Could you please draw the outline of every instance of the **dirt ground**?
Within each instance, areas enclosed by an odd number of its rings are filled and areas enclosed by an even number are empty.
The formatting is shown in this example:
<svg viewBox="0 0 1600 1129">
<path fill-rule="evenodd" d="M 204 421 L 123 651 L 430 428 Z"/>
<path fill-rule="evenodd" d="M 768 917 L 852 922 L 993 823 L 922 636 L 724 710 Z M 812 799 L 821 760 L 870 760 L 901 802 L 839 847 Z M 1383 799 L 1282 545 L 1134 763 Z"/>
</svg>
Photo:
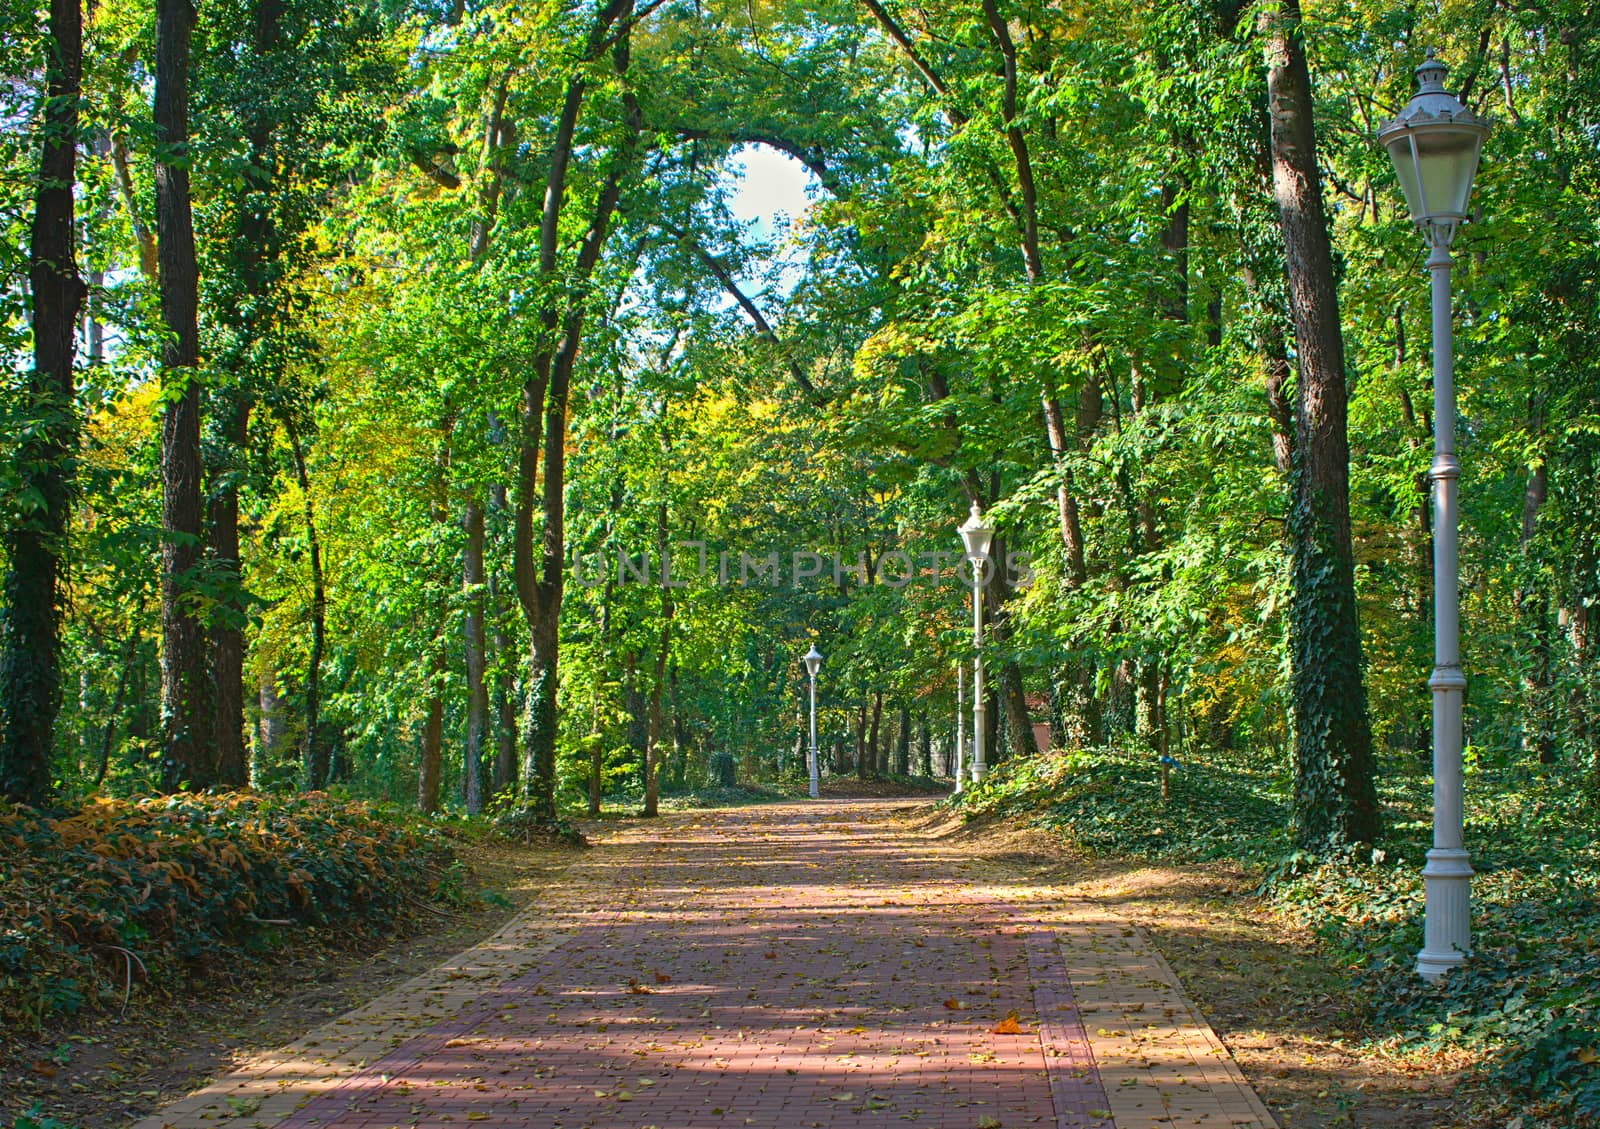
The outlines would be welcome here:
<svg viewBox="0 0 1600 1129">
<path fill-rule="evenodd" d="M 228 1071 L 252 1053 L 277 1046 L 428 969 L 487 936 L 528 905 L 580 852 L 568 849 L 468 842 L 457 849 L 472 870 L 469 887 L 495 891 L 511 905 L 486 904 L 470 911 L 427 913 L 403 933 L 372 947 L 353 947 L 334 937 L 315 938 L 303 949 L 259 964 L 250 960 L 241 976 L 194 981 L 163 997 L 134 985 L 133 1002 L 125 1016 L 105 1015 L 48 1028 L 41 1036 L 17 1038 L 11 1031 L 0 1035 L 0 1124 L 7 1124 L 38 1102 L 44 1113 L 75 1129 L 117 1129 Z"/>
<path fill-rule="evenodd" d="M 1458 1113 L 1454 1096 L 1461 1064 L 1405 1062 L 1354 1049 L 1362 1021 L 1361 1008 L 1307 934 L 1274 914 L 1254 894 L 1252 881 L 1228 865 L 1150 866 L 1134 862 L 1085 858 L 1054 833 L 995 822 L 971 822 L 924 810 L 906 817 L 925 833 L 968 843 L 972 851 L 1024 874 L 1041 885 L 1059 885 L 1064 896 L 1104 900 L 1145 929 L 1252 1084 L 1285 1129 L 1445 1129 L 1476 1124 Z"/>
</svg>

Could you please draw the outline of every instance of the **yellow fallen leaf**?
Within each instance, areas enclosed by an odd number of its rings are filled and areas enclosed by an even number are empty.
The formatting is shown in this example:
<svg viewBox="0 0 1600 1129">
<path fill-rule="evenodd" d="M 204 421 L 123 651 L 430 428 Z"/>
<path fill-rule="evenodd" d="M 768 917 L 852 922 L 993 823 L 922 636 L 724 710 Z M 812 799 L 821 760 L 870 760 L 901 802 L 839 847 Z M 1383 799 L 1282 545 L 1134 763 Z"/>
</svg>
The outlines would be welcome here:
<svg viewBox="0 0 1600 1129">
<path fill-rule="evenodd" d="M 846 1102 L 854 1100 L 854 1094 L 851 1092 L 843 1092 L 832 1095 L 832 1100 L 842 1102 Z"/>
<path fill-rule="evenodd" d="M 488 1120 L 491 1116 L 489 1113 L 480 1111 L 471 1111 L 466 1114 L 467 1119 L 471 1121 L 481 1121 Z"/>
<path fill-rule="evenodd" d="M 992 1029 L 992 1033 L 1014 1035 L 1022 1033 L 1016 1012 L 1012 1011 Z"/>
</svg>

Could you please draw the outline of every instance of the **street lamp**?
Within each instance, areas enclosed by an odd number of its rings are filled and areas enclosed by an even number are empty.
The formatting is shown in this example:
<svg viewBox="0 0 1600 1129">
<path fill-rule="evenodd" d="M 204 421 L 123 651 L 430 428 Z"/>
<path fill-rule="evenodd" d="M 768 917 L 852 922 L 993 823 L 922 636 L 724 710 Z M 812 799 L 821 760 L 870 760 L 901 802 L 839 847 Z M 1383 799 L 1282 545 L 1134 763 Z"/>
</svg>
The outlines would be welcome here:
<svg viewBox="0 0 1600 1129">
<path fill-rule="evenodd" d="M 975 656 L 974 661 L 973 696 L 974 731 L 973 735 L 971 773 L 974 784 L 981 781 L 986 770 L 986 710 L 981 649 L 983 620 L 982 611 L 983 564 L 987 564 L 995 529 L 984 521 L 978 503 L 974 501 L 967 521 L 958 528 L 973 575 L 973 624 Z"/>
<path fill-rule="evenodd" d="M 822 655 L 813 643 L 808 651 L 803 657 L 810 679 L 810 744 L 808 764 L 810 798 L 817 799 L 820 795 L 816 719 L 816 676 L 823 659 Z"/>
<path fill-rule="evenodd" d="M 1442 86 L 1446 68 L 1430 51 L 1415 73 L 1420 89 L 1400 114 L 1377 129 L 1377 139 L 1389 152 L 1415 223 L 1431 251 L 1426 263 L 1431 275 L 1435 450 L 1430 471 L 1434 516 L 1435 665 L 1429 681 L 1433 701 L 1434 839 L 1425 868 L 1425 941 L 1417 960 L 1418 973 L 1432 981 L 1459 965 L 1470 951 L 1470 882 L 1473 872 L 1465 849 L 1462 758 L 1464 679 L 1459 658 L 1458 463 L 1454 447 L 1456 408 L 1451 317 L 1450 246 L 1458 226 L 1467 219 L 1467 206 L 1483 140 L 1489 132 L 1489 120 L 1476 116 Z"/>
</svg>

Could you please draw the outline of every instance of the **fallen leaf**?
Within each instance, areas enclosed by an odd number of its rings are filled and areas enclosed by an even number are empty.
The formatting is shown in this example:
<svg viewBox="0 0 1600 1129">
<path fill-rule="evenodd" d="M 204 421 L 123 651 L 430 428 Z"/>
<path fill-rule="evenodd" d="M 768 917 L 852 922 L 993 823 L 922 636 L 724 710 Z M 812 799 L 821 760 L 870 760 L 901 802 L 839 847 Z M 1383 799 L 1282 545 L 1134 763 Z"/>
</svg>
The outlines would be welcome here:
<svg viewBox="0 0 1600 1129">
<path fill-rule="evenodd" d="M 992 1028 L 992 1033 L 1014 1035 L 1022 1033 L 1016 1011 L 1010 1011 L 1007 1016 Z"/>
<path fill-rule="evenodd" d="M 471 1121 L 480 1121 L 489 1120 L 491 1115 L 489 1113 L 481 1111 L 471 1111 L 466 1114 L 467 1119 Z"/>
<path fill-rule="evenodd" d="M 952 1010 L 963 1010 L 966 1005 L 960 1000 L 953 998 L 947 998 L 943 1003 L 944 1008 Z"/>
<path fill-rule="evenodd" d="M 842 1102 L 846 1102 L 854 1100 L 855 1095 L 851 1092 L 843 1092 L 832 1095 L 831 1100 Z"/>
</svg>

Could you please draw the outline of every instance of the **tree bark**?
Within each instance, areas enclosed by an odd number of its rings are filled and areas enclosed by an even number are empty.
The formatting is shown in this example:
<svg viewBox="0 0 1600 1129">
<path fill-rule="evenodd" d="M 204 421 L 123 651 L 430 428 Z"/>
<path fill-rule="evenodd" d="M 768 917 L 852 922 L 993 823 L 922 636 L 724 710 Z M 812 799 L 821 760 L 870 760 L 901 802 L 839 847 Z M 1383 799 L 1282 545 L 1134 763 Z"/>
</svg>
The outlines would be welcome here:
<svg viewBox="0 0 1600 1129">
<path fill-rule="evenodd" d="M 249 779 L 244 739 L 244 701 L 243 668 L 245 651 L 244 622 L 246 613 L 242 584 L 239 539 L 239 493 L 236 473 L 227 469 L 211 497 L 208 522 L 211 560 L 226 590 L 210 634 L 209 661 L 213 712 L 212 739 L 216 782 L 227 787 L 243 787 Z M 235 389 L 223 429 L 224 440 L 235 454 L 247 443 L 251 400 Z"/>
<path fill-rule="evenodd" d="M 466 503 L 463 520 L 466 535 L 463 556 L 463 586 L 466 608 L 464 623 L 464 643 L 467 687 L 467 732 L 463 758 L 464 800 L 468 815 L 478 815 L 483 809 L 482 767 L 489 706 L 486 671 L 484 559 L 485 517 L 483 504 L 474 491 Z"/>
<path fill-rule="evenodd" d="M 1297 843 L 1312 850 L 1339 843 L 1371 843 L 1379 830 L 1374 755 L 1367 714 L 1355 591 L 1348 494 L 1347 387 L 1330 243 L 1317 164 L 1310 77 L 1303 43 L 1298 0 L 1282 0 L 1275 12 L 1269 12 L 1268 79 L 1274 195 L 1284 240 L 1289 296 L 1299 367 L 1295 403 L 1296 443 L 1290 530 L 1293 596 L 1290 609 L 1291 691 L 1295 752 L 1293 826 Z"/>
<path fill-rule="evenodd" d="M 208 787 L 212 779 L 213 762 L 205 746 L 211 733 L 204 628 L 193 592 L 204 536 L 201 493 L 200 384 L 198 377 L 198 272 L 190 197 L 188 118 L 188 88 L 194 8 L 189 0 L 156 0 L 154 123 L 156 132 L 155 174 L 160 304 L 168 337 L 162 352 L 163 413 L 161 455 L 162 489 L 161 605 L 162 642 L 162 755 L 160 781 L 163 791 Z"/>
<path fill-rule="evenodd" d="M 658 815 L 658 787 L 657 774 L 663 730 L 662 696 L 671 644 L 674 606 L 669 585 L 668 545 L 668 514 L 666 501 L 661 501 L 657 508 L 657 548 L 661 571 L 660 596 L 661 631 L 654 666 L 649 705 L 644 764 L 644 795 L 643 816 L 654 818 Z"/>
<path fill-rule="evenodd" d="M 282 748 L 284 736 L 283 704 L 277 692 L 275 671 L 269 665 L 260 675 L 258 686 L 258 702 L 259 718 L 253 760 L 258 773 L 272 763 Z"/>
<path fill-rule="evenodd" d="M 880 750 L 880 738 L 883 692 L 877 689 L 873 695 L 867 751 L 868 759 L 874 767 L 874 775 L 881 777 L 887 775 L 885 750 Z"/>
<path fill-rule="evenodd" d="M 321 550 L 303 445 L 293 424 L 286 425 L 298 483 L 302 496 L 303 517 L 307 532 L 312 588 L 311 623 L 312 635 L 306 673 L 304 710 L 305 724 L 303 763 L 306 785 L 311 791 L 325 787 L 329 780 L 330 760 L 319 731 L 321 661 L 325 649 L 326 595 L 321 556 Z"/>
<path fill-rule="evenodd" d="M 5 612 L 0 623 L 0 795 L 17 802 L 41 803 L 53 792 L 50 763 L 61 700 L 60 678 L 62 570 L 69 528 L 78 435 L 73 368 L 77 320 L 86 293 L 76 264 L 74 202 L 78 121 L 82 60 L 82 12 L 79 0 L 52 0 L 46 39 L 46 100 L 40 170 L 29 248 L 29 286 L 32 294 L 33 366 L 23 389 L 34 425 L 20 438 L 15 461 L 24 489 L 37 494 L 36 509 L 5 532 Z"/>
<path fill-rule="evenodd" d="M 902 777 L 910 776 L 911 715 L 908 704 L 902 703 L 899 708 L 898 725 L 896 741 L 896 759 L 895 772 Z"/>
<path fill-rule="evenodd" d="M 1548 496 L 1548 478 L 1544 459 L 1536 457 L 1526 468 L 1519 546 L 1523 559 L 1523 582 L 1516 593 L 1516 603 L 1523 630 L 1532 650 L 1522 680 L 1523 698 L 1522 747 L 1542 764 L 1553 764 L 1556 758 L 1555 728 L 1551 714 L 1553 634 L 1551 629 L 1549 600 L 1538 579 L 1535 540 L 1539 531 L 1539 516 Z M 1531 435 L 1542 441 L 1544 414 L 1536 394 L 1529 397 L 1528 427 Z"/>
<path fill-rule="evenodd" d="M 218 432 L 225 450 L 223 465 L 212 470 L 208 520 L 211 566 L 221 593 L 218 609 L 211 622 L 209 655 L 213 712 L 211 737 L 218 783 L 236 788 L 246 783 L 243 668 L 247 611 L 242 581 L 238 531 L 240 459 L 248 440 L 249 420 L 256 396 L 255 378 L 275 382 L 281 365 L 271 360 L 274 371 L 257 375 L 243 350 L 228 357 L 231 381 L 219 396 L 223 418 Z M 280 240 L 272 193 L 277 158 L 272 141 L 277 118 L 270 100 L 245 107 L 250 158 L 240 169 L 243 192 L 235 207 L 231 248 L 237 280 L 232 301 L 221 316 L 238 330 L 248 349 L 272 336 L 277 307 L 270 297 L 278 283 L 273 262 Z M 270 59 L 278 47 L 284 0 L 254 0 L 252 42 L 256 60 Z"/>
<path fill-rule="evenodd" d="M 443 697 L 438 686 L 445 673 L 444 658 L 442 649 L 436 653 L 430 667 L 429 690 L 419 761 L 418 788 L 418 807 L 424 813 L 431 814 L 438 810 L 440 800 L 443 724 Z"/>
<path fill-rule="evenodd" d="M 493 619 L 495 710 L 497 721 L 495 730 L 496 750 L 492 780 L 492 792 L 497 795 L 515 783 L 517 772 L 517 719 L 509 657 L 515 645 L 507 618 L 508 610 L 504 605 L 504 591 L 493 572 L 487 575 L 489 609 Z M 504 514 L 508 510 L 505 486 L 497 484 L 490 488 L 490 514 Z"/>
<path fill-rule="evenodd" d="M 856 774 L 859 780 L 869 780 L 873 774 L 873 766 L 867 755 L 866 735 L 868 726 L 869 704 L 864 698 L 857 711 L 856 723 L 854 729 L 855 761 Z"/>
</svg>

